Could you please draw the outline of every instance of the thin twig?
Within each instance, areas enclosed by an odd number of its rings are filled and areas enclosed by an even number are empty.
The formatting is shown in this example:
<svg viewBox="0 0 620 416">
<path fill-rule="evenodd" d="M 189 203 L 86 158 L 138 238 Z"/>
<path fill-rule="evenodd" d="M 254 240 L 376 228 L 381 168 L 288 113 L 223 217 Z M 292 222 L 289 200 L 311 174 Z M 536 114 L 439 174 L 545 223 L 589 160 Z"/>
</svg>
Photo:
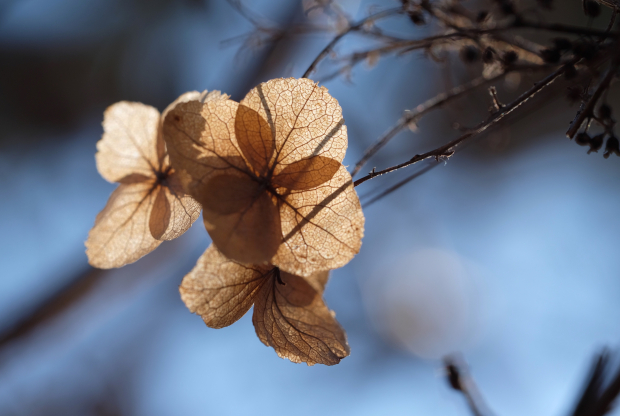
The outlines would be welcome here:
<svg viewBox="0 0 620 416">
<path fill-rule="evenodd" d="M 618 59 L 615 59 L 610 65 L 606 74 L 599 84 L 594 92 L 589 97 L 587 101 L 578 112 L 576 117 L 571 124 L 566 134 L 571 140 L 577 133 L 585 120 L 593 117 L 594 108 L 604 92 L 607 90 L 611 82 L 616 75 L 620 63 Z"/>
<path fill-rule="evenodd" d="M 464 141 L 478 135 L 497 123 L 551 84 L 564 73 L 566 67 L 563 66 L 558 69 L 540 81 L 535 83 L 533 87 L 524 93 L 511 103 L 502 108 L 502 110 L 491 115 L 491 117 L 474 128 L 455 139 L 435 149 L 425 153 L 416 155 L 407 161 L 379 171 L 372 171 L 367 175 L 355 181 L 353 186 L 358 186 L 363 183 L 378 176 L 392 172 L 432 157 L 438 160 L 441 158 L 447 158 L 453 155 L 455 147 Z"/>
<path fill-rule="evenodd" d="M 270 21 L 258 15 L 245 6 L 240 0 L 226 0 L 240 15 L 250 22 L 253 26 L 258 27 L 269 27 L 273 28 L 277 26 Z"/>
<path fill-rule="evenodd" d="M 399 189 L 413 180 L 425 174 L 441 164 L 440 162 L 431 162 L 430 164 L 423 168 L 419 171 L 409 176 L 375 196 L 370 199 L 366 202 L 362 202 L 363 207 L 366 208 L 395 191 Z"/>
<path fill-rule="evenodd" d="M 344 31 L 340 33 L 335 37 L 328 44 L 319 54 L 310 65 L 301 78 L 307 78 L 315 69 L 319 62 L 327 56 L 332 50 L 335 45 L 346 35 L 351 32 L 360 30 L 365 25 L 376 20 L 396 14 L 402 13 L 402 7 L 382 11 L 369 16 L 355 24 L 350 26 Z"/>
<path fill-rule="evenodd" d="M 364 152 L 363 156 L 356 164 L 350 175 L 355 176 L 371 157 L 375 154 L 395 136 L 401 131 L 409 125 L 416 122 L 423 116 L 431 111 L 440 107 L 478 87 L 487 83 L 494 82 L 506 75 L 503 73 L 487 80 L 481 76 L 465 84 L 456 87 L 447 92 L 441 93 L 434 97 L 419 105 L 413 110 L 408 112 L 401 118 L 397 124 L 393 127 Z"/>
<path fill-rule="evenodd" d="M 493 414 L 486 405 L 473 379 L 469 374 L 464 363 L 457 363 L 457 358 L 448 356 L 444 358 L 444 365 L 449 384 L 455 390 L 461 393 L 466 400 L 471 412 L 475 416 L 490 416 Z"/>
<path fill-rule="evenodd" d="M 344 69 L 351 68 L 371 54 L 380 56 L 396 52 L 403 54 L 416 50 L 429 48 L 443 42 L 450 44 L 457 39 L 471 39 L 475 41 L 481 36 L 487 35 L 491 37 L 492 43 L 498 43 L 505 44 L 509 47 L 522 51 L 522 58 L 537 64 L 542 62 L 532 43 L 517 36 L 517 40 L 509 40 L 500 35 L 504 32 L 521 28 L 526 28 L 542 30 L 558 30 L 573 34 L 583 34 L 583 28 L 564 25 L 560 27 L 519 20 L 513 24 L 491 28 L 471 28 L 451 27 L 454 32 L 431 36 L 421 39 L 396 39 L 388 44 L 364 51 L 354 53 L 340 60 L 351 62 L 324 78 L 323 82 L 333 78 L 343 72 Z M 604 39 L 616 34 L 588 29 L 585 33 Z M 341 33 L 324 49 L 325 55 L 321 55 L 319 60 L 324 58 L 341 38 Z M 362 33 L 371 33 L 367 30 Z M 485 43 L 489 43 L 488 39 Z"/>
<path fill-rule="evenodd" d="M 483 85 L 495 82 L 501 79 L 511 72 L 531 70 L 545 68 L 546 66 L 526 66 L 522 67 L 513 67 L 500 74 L 488 79 L 482 76 L 475 79 L 465 84 L 455 87 L 449 91 L 441 93 L 434 97 L 419 105 L 413 110 L 406 113 L 393 128 L 386 133 L 364 152 L 363 156 L 356 164 L 350 175 L 355 176 L 371 157 L 375 154 L 402 130 L 412 123 L 416 123 L 423 116 L 433 110 L 437 109 L 450 102 L 458 98 Z"/>
</svg>

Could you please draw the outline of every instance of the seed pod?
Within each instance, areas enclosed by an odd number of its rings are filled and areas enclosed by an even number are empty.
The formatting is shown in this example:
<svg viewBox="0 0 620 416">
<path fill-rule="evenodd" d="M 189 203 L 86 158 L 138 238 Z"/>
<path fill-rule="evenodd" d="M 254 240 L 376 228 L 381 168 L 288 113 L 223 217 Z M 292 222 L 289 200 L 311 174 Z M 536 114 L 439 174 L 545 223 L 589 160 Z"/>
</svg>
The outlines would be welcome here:
<svg viewBox="0 0 620 416">
<path fill-rule="evenodd" d="M 426 22 L 423 14 L 419 11 L 412 11 L 408 13 L 410 20 L 416 25 L 424 25 Z"/>
<path fill-rule="evenodd" d="M 570 103 L 574 103 L 582 99 L 582 92 L 581 88 L 574 86 L 570 87 L 568 87 L 567 98 Z"/>
<path fill-rule="evenodd" d="M 574 79 L 577 75 L 578 74 L 576 69 L 574 65 L 572 64 L 566 64 L 564 68 L 564 76 L 566 80 L 570 80 Z"/>
<path fill-rule="evenodd" d="M 566 50 L 570 50 L 572 47 L 572 43 L 569 39 L 565 38 L 556 38 L 552 41 L 554 41 L 555 48 L 561 51 Z"/>
<path fill-rule="evenodd" d="M 593 59 L 596 55 L 598 51 L 597 45 L 590 42 L 579 42 L 581 43 L 574 44 L 572 50 L 576 57 L 583 58 L 589 60 Z"/>
<path fill-rule="evenodd" d="M 598 113 L 600 118 L 604 120 L 608 120 L 610 119 L 612 114 L 612 110 L 610 106 L 608 104 L 604 103 L 599 108 L 599 109 Z"/>
<path fill-rule="evenodd" d="M 510 0 L 501 0 L 500 5 L 500 9 L 503 14 L 507 16 L 513 15 L 517 12 L 515 10 L 514 3 Z"/>
<path fill-rule="evenodd" d="M 552 64 L 558 63 L 560 61 L 561 55 L 559 50 L 554 48 L 555 49 L 545 49 L 541 51 L 541 56 L 544 61 L 544 62 Z"/>
<path fill-rule="evenodd" d="M 489 64 L 493 62 L 495 58 L 495 51 L 492 47 L 488 47 L 484 50 L 482 58 L 484 63 Z"/>
<path fill-rule="evenodd" d="M 518 60 L 518 56 L 516 52 L 512 51 L 509 51 L 504 54 L 502 58 L 504 64 L 508 66 L 513 64 Z"/>
<path fill-rule="evenodd" d="M 477 47 L 469 45 L 461 49 L 460 54 L 461 59 L 466 63 L 472 63 L 478 61 L 480 57 L 480 51 Z"/>
<path fill-rule="evenodd" d="M 590 149 L 587 154 L 589 154 L 592 152 L 598 152 L 602 147 L 604 140 L 605 133 L 603 133 L 592 137 L 592 138 L 590 142 Z"/>
<path fill-rule="evenodd" d="M 589 0 L 585 0 L 583 3 L 584 13 L 588 16 L 594 18 L 598 17 L 601 13 L 601 9 L 599 3 L 595 1 Z"/>
<path fill-rule="evenodd" d="M 608 138 L 606 145 L 604 156 L 607 160 L 612 153 L 614 153 L 618 156 L 620 156 L 620 143 L 618 139 L 614 136 L 612 136 Z"/>
<path fill-rule="evenodd" d="M 583 132 L 576 135 L 575 141 L 578 145 L 582 146 L 586 146 L 590 144 L 591 140 L 590 136 L 587 133 Z"/>
</svg>

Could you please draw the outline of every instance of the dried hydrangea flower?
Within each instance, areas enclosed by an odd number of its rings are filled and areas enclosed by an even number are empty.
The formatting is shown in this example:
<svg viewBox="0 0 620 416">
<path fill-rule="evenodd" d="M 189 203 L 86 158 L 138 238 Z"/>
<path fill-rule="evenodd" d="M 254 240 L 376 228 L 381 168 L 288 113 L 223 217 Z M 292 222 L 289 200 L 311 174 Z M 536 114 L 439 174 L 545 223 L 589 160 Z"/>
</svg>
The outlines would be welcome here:
<svg viewBox="0 0 620 416">
<path fill-rule="evenodd" d="M 202 204 L 204 223 L 216 246 L 227 257 L 245 264 L 272 264 L 287 272 L 300 276 L 309 276 L 317 271 L 341 267 L 353 258 L 360 248 L 363 234 L 364 218 L 350 175 L 342 164 L 347 146 L 347 136 L 339 104 L 324 88 L 307 79 L 273 79 L 252 89 L 240 103 L 225 98 L 203 103 L 194 101 L 179 104 L 165 117 L 163 130 L 173 166 L 184 173 L 184 183 L 186 191 Z"/>
</svg>

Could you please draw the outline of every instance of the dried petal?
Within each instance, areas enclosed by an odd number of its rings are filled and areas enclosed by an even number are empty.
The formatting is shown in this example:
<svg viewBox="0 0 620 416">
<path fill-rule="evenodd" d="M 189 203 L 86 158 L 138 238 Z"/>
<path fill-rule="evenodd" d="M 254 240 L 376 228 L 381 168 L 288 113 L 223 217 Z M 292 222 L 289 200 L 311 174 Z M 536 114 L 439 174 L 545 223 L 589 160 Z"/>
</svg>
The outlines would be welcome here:
<svg viewBox="0 0 620 416">
<path fill-rule="evenodd" d="M 153 237 L 149 226 L 149 219 L 156 197 L 160 191 L 158 186 L 153 182 L 139 182 L 131 184 L 121 184 L 112 194 L 105 208 L 99 213 L 86 241 L 86 253 L 92 266 L 105 269 L 109 268 L 120 267 L 133 262 L 155 249 L 162 242 Z"/>
<path fill-rule="evenodd" d="M 255 111 L 243 105 L 238 106 L 235 122 L 235 133 L 239 146 L 245 157 L 258 175 L 262 175 L 266 174 L 274 151 L 274 142 L 273 133 L 267 121 Z"/>
<path fill-rule="evenodd" d="M 162 129 L 165 118 L 170 111 L 175 108 L 177 104 L 185 102 L 195 101 L 199 101 L 203 103 L 208 101 L 225 100 L 230 97 L 226 94 L 222 94 L 219 90 L 208 91 L 206 90 L 201 93 L 197 91 L 186 92 L 180 96 L 174 101 L 166 107 L 161 116 L 160 121 L 160 133 L 158 139 L 158 152 L 164 152 L 163 154 L 168 160 L 167 154 L 165 151 L 165 143 L 163 138 Z M 166 168 L 169 164 L 166 160 L 165 166 Z"/>
<path fill-rule="evenodd" d="M 166 192 L 165 187 L 160 187 L 156 195 L 149 220 L 149 228 L 153 237 L 156 239 L 161 239 L 161 237 L 165 232 L 169 225 L 171 213 L 170 204 L 166 196 Z"/>
<path fill-rule="evenodd" d="M 282 234 L 278 210 L 271 197 L 260 184 L 246 175 L 229 175 L 218 175 L 210 179 L 196 196 L 203 206 L 203 215 L 205 226 L 217 248 L 226 256 L 243 263 L 261 264 L 270 260 L 276 252 L 282 241 Z"/>
<path fill-rule="evenodd" d="M 150 227 L 153 237 L 162 240 L 172 240 L 184 234 L 198 218 L 200 215 L 201 207 L 199 203 L 190 196 L 185 194 L 179 177 L 176 173 L 171 172 L 166 179 L 155 201 L 150 220 Z M 156 200 L 159 198 L 165 199 L 165 202 Z"/>
<path fill-rule="evenodd" d="M 169 112 L 164 121 L 163 128 L 163 134 L 173 167 L 178 171 L 184 170 L 188 175 L 190 183 L 186 184 L 186 190 L 191 194 L 195 193 L 193 188 L 198 188 L 205 185 L 212 176 L 224 173 L 228 169 L 244 172 L 249 171 L 238 145 L 235 135 L 235 120 L 238 104 L 234 101 L 222 99 L 216 99 L 203 103 L 193 101 L 179 104 Z"/>
<path fill-rule="evenodd" d="M 335 269 L 348 263 L 359 251 L 363 234 L 364 218 L 359 201 L 354 189 L 351 177 L 343 165 L 331 180 L 316 188 L 304 191 L 293 191 L 281 197 L 280 208 L 281 225 L 284 239 L 276 255 L 270 262 L 288 272 L 303 276 L 307 276 L 318 270 Z"/>
<path fill-rule="evenodd" d="M 194 91 L 187 92 L 178 97 L 178 98 L 166 107 L 161 116 L 162 122 L 170 111 L 180 103 L 194 101 L 199 101 L 203 103 L 209 101 L 222 100 L 226 100 L 230 98 L 228 94 L 222 94 L 221 91 L 216 90 L 210 91 L 206 90 L 202 92 Z"/>
<path fill-rule="evenodd" d="M 251 90 L 240 104 L 256 111 L 271 127 L 274 132 L 276 148 L 276 163 L 287 165 L 297 161 L 319 155 L 342 162 L 347 148 L 347 136 L 341 108 L 336 99 L 329 95 L 325 87 L 320 87 L 309 79 L 280 78 L 263 83 Z"/>
<path fill-rule="evenodd" d="M 272 181 L 275 186 L 282 187 L 292 190 L 307 190 L 318 186 L 330 180 L 339 169 L 342 166 L 340 162 L 333 159 L 321 156 L 316 156 L 304 159 L 285 166 L 273 177 Z"/>
<path fill-rule="evenodd" d="M 139 103 L 122 101 L 112 105 L 105 110 L 103 123 L 104 133 L 101 140 L 97 144 L 97 152 L 96 157 L 97 167 L 101 175 L 110 182 L 120 182 L 127 176 L 138 174 L 148 177 L 154 177 L 154 172 L 160 168 L 157 147 L 157 142 L 159 119 L 159 112 L 155 108 Z"/>
<path fill-rule="evenodd" d="M 189 274 L 185 276 L 179 289 L 183 301 L 190 311 L 201 316 L 208 327 L 221 328 L 230 325 L 238 320 L 247 312 L 254 302 L 255 295 L 265 281 L 264 276 L 273 267 L 246 266 L 228 259 L 211 245 L 199 259 L 196 265 Z"/>
<path fill-rule="evenodd" d="M 214 213 L 227 215 L 247 210 L 264 191 L 258 182 L 254 181 L 249 177 L 240 175 L 225 174 L 212 177 L 202 190 L 202 199 L 204 209 Z"/>
<path fill-rule="evenodd" d="M 306 362 L 310 365 L 318 363 L 329 365 L 337 364 L 341 359 L 349 355 L 349 347 L 346 340 L 346 335 L 322 299 L 322 292 L 329 272 L 319 272 L 306 279 L 280 271 L 272 266 L 247 266 L 229 259 L 211 245 L 200 258 L 192 271 L 184 278 L 179 290 L 182 299 L 191 312 L 199 314 L 209 327 L 218 328 L 230 325 L 242 317 L 254 303 L 253 321 L 257 334 L 263 343 L 274 348 L 280 357 L 287 358 L 294 362 Z"/>
<path fill-rule="evenodd" d="M 310 366 L 317 363 L 329 365 L 338 364 L 341 359 L 349 355 L 350 351 L 344 331 L 335 319 L 333 314 L 324 303 L 321 293 L 314 288 L 305 280 L 301 277 L 280 271 L 280 278 L 284 284 L 278 283 L 274 275 L 268 276 L 268 281 L 261 288 L 256 298 L 253 317 L 253 322 L 258 336 L 265 345 L 273 347 L 280 358 L 286 358 L 296 363 L 305 362 Z"/>
<path fill-rule="evenodd" d="M 325 289 L 329 276 L 329 270 L 322 271 L 316 272 L 309 276 L 304 278 L 308 283 L 313 286 L 314 289 L 322 295 Z"/>
</svg>

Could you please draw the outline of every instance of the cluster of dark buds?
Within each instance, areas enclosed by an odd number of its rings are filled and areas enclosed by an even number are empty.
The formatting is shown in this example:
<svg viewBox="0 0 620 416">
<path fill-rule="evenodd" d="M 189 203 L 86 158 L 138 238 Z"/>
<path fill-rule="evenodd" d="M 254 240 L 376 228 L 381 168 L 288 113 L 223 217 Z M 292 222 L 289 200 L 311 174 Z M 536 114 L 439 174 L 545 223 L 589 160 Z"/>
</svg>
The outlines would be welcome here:
<svg viewBox="0 0 620 416">
<path fill-rule="evenodd" d="M 591 137 L 586 131 L 577 134 L 575 138 L 576 143 L 581 146 L 589 146 L 588 155 L 592 152 L 598 152 L 602 147 L 606 137 L 608 137 L 605 147 L 604 157 L 607 158 L 614 153 L 620 157 L 620 150 L 618 138 L 613 134 L 613 127 L 615 123 L 612 117 L 612 109 L 608 104 L 604 104 L 599 107 L 597 117 L 591 117 L 605 128 L 604 132 Z"/>
</svg>

